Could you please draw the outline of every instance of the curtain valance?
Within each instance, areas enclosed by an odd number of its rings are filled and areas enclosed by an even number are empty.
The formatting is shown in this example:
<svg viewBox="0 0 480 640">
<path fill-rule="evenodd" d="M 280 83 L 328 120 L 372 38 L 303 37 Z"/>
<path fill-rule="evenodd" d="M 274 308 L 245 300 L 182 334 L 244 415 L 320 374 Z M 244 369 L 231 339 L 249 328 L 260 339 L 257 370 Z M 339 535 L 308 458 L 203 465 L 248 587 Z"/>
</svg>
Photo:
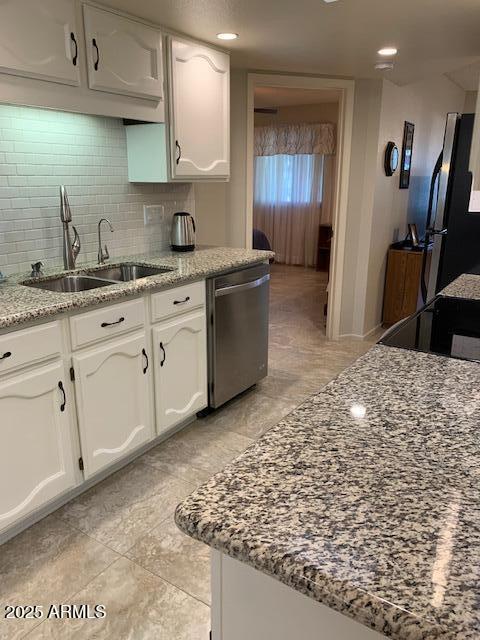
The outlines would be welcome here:
<svg viewBox="0 0 480 640">
<path fill-rule="evenodd" d="M 335 125 L 331 123 L 311 124 L 283 124 L 255 127 L 254 134 L 254 152 L 255 156 L 289 155 L 308 154 L 331 155 L 335 153 L 336 141 Z"/>
</svg>

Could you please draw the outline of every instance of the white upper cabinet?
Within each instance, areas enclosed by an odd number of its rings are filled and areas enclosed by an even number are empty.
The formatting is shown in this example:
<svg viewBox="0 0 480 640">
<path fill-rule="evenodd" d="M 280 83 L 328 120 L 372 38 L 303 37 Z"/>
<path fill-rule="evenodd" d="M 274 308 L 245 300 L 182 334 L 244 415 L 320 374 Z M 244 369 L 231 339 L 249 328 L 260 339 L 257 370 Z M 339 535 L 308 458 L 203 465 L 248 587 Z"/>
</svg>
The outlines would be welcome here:
<svg viewBox="0 0 480 640">
<path fill-rule="evenodd" d="M 155 358 L 155 382 L 157 430 L 160 434 L 178 423 L 190 417 L 207 405 L 207 365 L 206 342 L 206 319 L 204 311 L 176 318 L 153 329 L 153 341 Z"/>
<path fill-rule="evenodd" d="M 107 346 L 97 347 L 75 355 L 73 359 L 75 378 L 78 420 L 85 477 L 88 477 L 126 455 L 153 437 L 150 406 L 150 370 L 144 332 L 116 341 L 110 341 Z"/>
<path fill-rule="evenodd" d="M 63 364 L 58 362 L 0 383 L 0 487 L 0 531 L 75 485 L 71 417 L 71 397 Z"/>
<path fill-rule="evenodd" d="M 230 121 L 229 94 L 230 90 L 229 71 L 229 56 L 225 53 L 192 42 L 171 37 L 169 41 L 170 73 L 171 163 L 173 179 L 224 178 L 229 177 L 229 141 Z"/>
<path fill-rule="evenodd" d="M 83 5 L 89 86 L 92 89 L 150 99 L 158 101 L 163 99 L 163 78 L 161 34 L 158 30 L 131 19 L 126 18 L 110 11 Z"/>
<path fill-rule="evenodd" d="M 75 22 L 75 0 L 0 0 L 0 72 L 46 80 L 72 85 L 80 85 L 79 64 L 80 44 Z"/>
</svg>

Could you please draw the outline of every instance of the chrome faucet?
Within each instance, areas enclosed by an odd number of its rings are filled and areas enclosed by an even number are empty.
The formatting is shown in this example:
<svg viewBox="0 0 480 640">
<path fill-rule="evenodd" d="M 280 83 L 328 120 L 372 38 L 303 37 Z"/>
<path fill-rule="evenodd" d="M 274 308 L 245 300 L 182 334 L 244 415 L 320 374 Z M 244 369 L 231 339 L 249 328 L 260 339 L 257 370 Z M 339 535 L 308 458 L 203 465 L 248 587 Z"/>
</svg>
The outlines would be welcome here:
<svg viewBox="0 0 480 640">
<path fill-rule="evenodd" d="M 70 236 L 69 223 L 71 223 L 72 219 L 71 211 L 65 186 L 61 185 L 60 188 L 60 216 L 63 227 L 63 249 L 64 269 L 74 269 L 76 260 L 81 248 L 81 244 L 79 236 L 75 226 L 72 225 L 74 233 L 74 239 L 72 243 Z"/>
<path fill-rule="evenodd" d="M 101 218 L 98 223 L 98 264 L 102 264 L 110 258 L 108 250 L 106 243 L 103 250 L 102 247 L 101 232 L 101 226 L 102 222 L 106 222 L 109 226 L 111 232 L 115 231 L 110 221 L 106 218 Z"/>
</svg>

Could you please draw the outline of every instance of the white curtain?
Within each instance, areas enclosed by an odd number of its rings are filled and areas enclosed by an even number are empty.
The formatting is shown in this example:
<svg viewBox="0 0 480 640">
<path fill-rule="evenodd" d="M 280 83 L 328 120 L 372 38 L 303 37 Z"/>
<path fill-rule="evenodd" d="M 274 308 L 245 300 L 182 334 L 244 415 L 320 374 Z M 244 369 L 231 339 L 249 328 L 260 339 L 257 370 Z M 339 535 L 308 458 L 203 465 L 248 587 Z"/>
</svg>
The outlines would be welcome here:
<svg viewBox="0 0 480 640">
<path fill-rule="evenodd" d="M 269 240 L 276 255 L 276 260 L 280 263 L 312 267 L 316 265 L 319 224 L 330 224 L 333 189 L 333 171 L 334 163 L 332 157 L 315 154 L 259 156 L 255 158 L 254 219 L 254 227 L 263 231 Z M 328 184 L 325 183 L 324 177 L 328 177 Z"/>
</svg>

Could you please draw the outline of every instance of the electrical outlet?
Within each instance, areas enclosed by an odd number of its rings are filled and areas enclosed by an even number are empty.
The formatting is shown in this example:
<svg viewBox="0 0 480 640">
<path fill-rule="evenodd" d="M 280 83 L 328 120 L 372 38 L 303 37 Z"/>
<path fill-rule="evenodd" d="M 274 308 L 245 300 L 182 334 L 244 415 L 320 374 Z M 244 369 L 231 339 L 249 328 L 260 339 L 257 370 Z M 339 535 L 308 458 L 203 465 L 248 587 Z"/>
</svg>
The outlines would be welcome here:
<svg viewBox="0 0 480 640">
<path fill-rule="evenodd" d="M 162 222 L 164 217 L 164 205 L 144 205 L 144 225 L 158 224 Z"/>
</svg>

